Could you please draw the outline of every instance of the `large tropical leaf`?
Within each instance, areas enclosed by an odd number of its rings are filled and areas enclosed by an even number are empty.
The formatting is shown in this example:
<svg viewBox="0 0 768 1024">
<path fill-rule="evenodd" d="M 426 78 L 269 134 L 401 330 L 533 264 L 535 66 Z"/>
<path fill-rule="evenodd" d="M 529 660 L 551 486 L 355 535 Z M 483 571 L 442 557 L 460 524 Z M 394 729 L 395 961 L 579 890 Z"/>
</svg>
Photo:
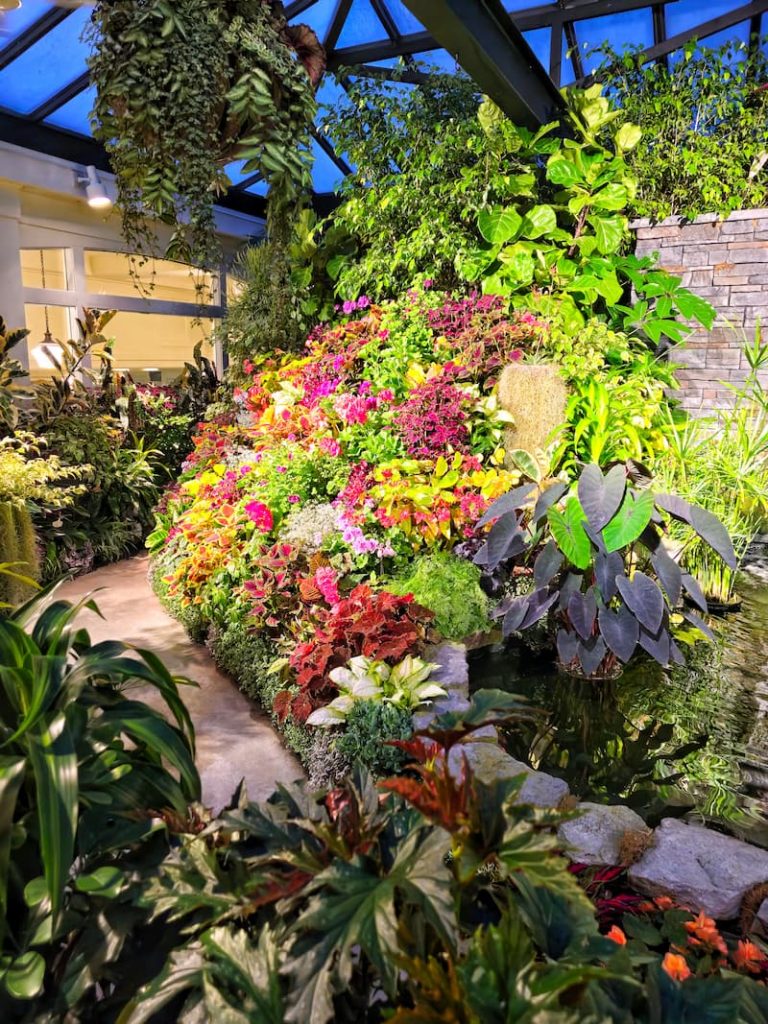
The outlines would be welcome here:
<svg viewBox="0 0 768 1024">
<path fill-rule="evenodd" d="M 432 827 L 415 829 L 399 847 L 392 868 L 382 874 L 368 858 L 357 855 L 349 861 L 338 860 L 315 878 L 311 885 L 313 896 L 293 928 L 295 936 L 286 970 L 291 980 L 290 1006 L 284 1020 L 298 1024 L 324 1024 L 334 1017 L 333 997 L 349 986 L 356 958 L 361 953 L 367 957 L 387 992 L 394 996 L 397 981 L 398 931 L 398 914 L 408 907 L 415 910 L 449 948 L 453 946 L 456 930 L 455 912 L 451 890 L 451 876 L 445 864 L 450 839 L 444 830 Z"/>
<path fill-rule="evenodd" d="M 547 516 L 552 533 L 560 549 L 568 560 L 576 567 L 582 569 L 588 568 L 592 559 L 592 549 L 590 540 L 584 529 L 585 516 L 578 499 L 572 496 L 567 501 L 563 513 L 553 506 L 548 509 Z"/>
<path fill-rule="evenodd" d="M 78 766 L 74 745 L 65 714 L 60 712 L 50 722 L 29 736 L 29 758 L 35 776 L 39 838 L 45 878 L 55 926 L 62 905 L 64 888 L 74 856 L 78 803 Z"/>
</svg>

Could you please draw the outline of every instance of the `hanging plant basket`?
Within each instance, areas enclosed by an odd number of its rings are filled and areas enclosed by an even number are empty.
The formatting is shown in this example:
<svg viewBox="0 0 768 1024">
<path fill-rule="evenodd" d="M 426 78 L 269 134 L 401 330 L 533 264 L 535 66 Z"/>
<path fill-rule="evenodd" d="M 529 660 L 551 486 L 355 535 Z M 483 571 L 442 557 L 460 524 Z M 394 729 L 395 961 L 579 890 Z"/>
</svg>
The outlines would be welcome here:
<svg viewBox="0 0 768 1024">
<path fill-rule="evenodd" d="M 93 11 L 90 36 L 94 49 L 89 65 L 97 96 L 91 120 L 95 137 L 106 146 L 116 178 L 124 235 L 132 251 L 149 255 L 158 253 L 157 223 L 167 224 L 174 230 L 164 255 L 205 267 L 216 266 L 219 254 L 214 231 L 213 203 L 231 184 L 224 169 L 232 160 L 244 160 L 243 174 L 261 174 L 271 191 L 287 202 L 300 196 L 310 187 L 310 131 L 316 113 L 315 90 L 326 68 L 323 48 L 309 26 L 288 26 L 282 4 L 268 0 L 154 0 L 98 0 Z"/>
</svg>

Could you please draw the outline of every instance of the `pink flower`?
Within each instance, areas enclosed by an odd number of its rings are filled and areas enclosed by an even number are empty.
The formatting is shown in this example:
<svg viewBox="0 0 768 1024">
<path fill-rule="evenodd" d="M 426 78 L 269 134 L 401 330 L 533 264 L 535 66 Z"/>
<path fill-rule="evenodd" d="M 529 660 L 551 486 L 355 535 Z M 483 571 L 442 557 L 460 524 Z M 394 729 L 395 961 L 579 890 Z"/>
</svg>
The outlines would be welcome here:
<svg viewBox="0 0 768 1024">
<path fill-rule="evenodd" d="M 288 496 L 288 502 L 292 504 L 297 504 L 300 500 L 300 496 L 295 494 L 293 494 Z"/>
<path fill-rule="evenodd" d="M 340 597 L 337 586 L 337 574 L 330 566 L 324 566 L 317 569 L 314 576 L 314 582 L 326 602 L 332 606 L 339 603 Z"/>
<path fill-rule="evenodd" d="M 358 309 L 364 309 L 370 306 L 370 299 L 365 295 L 359 297 L 356 304 Z"/>
<path fill-rule="evenodd" d="M 352 313 L 356 308 L 356 303 L 350 300 L 346 300 L 343 304 L 343 312 L 348 315 Z"/>
<path fill-rule="evenodd" d="M 429 290 L 433 285 L 433 280 L 431 279 L 426 279 L 423 283 L 423 287 L 425 290 Z"/>
<path fill-rule="evenodd" d="M 245 506 L 244 510 L 249 519 L 256 525 L 259 530 L 266 533 L 272 529 L 273 525 L 273 517 L 271 511 L 264 503 L 257 501 L 252 501 Z"/>
<path fill-rule="evenodd" d="M 387 340 L 390 333 L 388 329 L 383 329 L 378 332 L 379 339 L 380 338 L 383 340 Z"/>
<path fill-rule="evenodd" d="M 341 453 L 341 447 L 335 439 L 328 437 L 323 437 L 319 443 L 319 448 L 326 454 L 333 457 L 338 457 Z"/>
</svg>

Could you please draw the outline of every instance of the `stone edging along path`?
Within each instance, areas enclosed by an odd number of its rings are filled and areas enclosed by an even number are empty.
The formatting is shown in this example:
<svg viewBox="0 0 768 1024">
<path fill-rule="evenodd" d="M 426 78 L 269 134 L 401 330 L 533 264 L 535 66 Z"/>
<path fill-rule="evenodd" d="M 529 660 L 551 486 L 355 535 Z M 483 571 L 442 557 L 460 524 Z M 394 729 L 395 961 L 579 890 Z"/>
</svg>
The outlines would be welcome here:
<svg viewBox="0 0 768 1024">
<path fill-rule="evenodd" d="M 519 795 L 522 800 L 543 808 L 571 807 L 583 813 L 557 828 L 570 861 L 590 865 L 628 866 L 628 881 L 640 892 L 650 896 L 666 895 L 695 910 L 702 910 L 715 919 L 728 920 L 739 916 L 745 897 L 768 880 L 768 851 L 701 825 L 689 824 L 669 817 L 653 831 L 636 812 L 623 805 L 604 805 L 575 801 L 565 781 L 533 769 L 508 755 L 499 744 L 494 726 L 476 732 L 477 740 L 460 746 L 476 776 L 485 781 L 524 774 L 528 775 Z M 429 658 L 440 665 L 433 678 L 447 690 L 447 695 L 414 717 L 415 728 L 423 728 L 442 712 L 466 710 L 469 706 L 469 687 L 466 649 L 463 644 L 445 643 L 429 652 Z M 454 748 L 458 771 L 460 751 Z M 759 917 L 768 919 L 760 909 Z"/>
</svg>

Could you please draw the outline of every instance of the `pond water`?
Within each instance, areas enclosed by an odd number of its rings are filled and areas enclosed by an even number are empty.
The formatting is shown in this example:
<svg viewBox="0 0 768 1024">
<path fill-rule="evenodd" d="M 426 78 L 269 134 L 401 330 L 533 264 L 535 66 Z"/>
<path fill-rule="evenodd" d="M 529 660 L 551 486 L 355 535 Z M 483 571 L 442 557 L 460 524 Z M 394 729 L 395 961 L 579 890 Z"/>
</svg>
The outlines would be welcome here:
<svg viewBox="0 0 768 1024">
<path fill-rule="evenodd" d="M 506 730 L 503 739 L 509 753 L 538 769 L 566 779 L 577 797 L 603 803 L 627 802 L 652 825 L 669 816 L 704 821 L 768 848 L 768 557 L 755 560 L 740 579 L 738 590 L 744 601 L 740 612 L 712 623 L 718 634 L 717 644 L 700 643 L 688 651 L 688 666 L 667 671 L 647 662 L 631 667 L 614 682 L 588 682 L 561 675 L 550 660 L 518 645 L 481 649 L 470 654 L 470 684 L 472 689 L 495 688 L 523 695 L 543 711 L 537 724 L 522 723 Z"/>
</svg>

